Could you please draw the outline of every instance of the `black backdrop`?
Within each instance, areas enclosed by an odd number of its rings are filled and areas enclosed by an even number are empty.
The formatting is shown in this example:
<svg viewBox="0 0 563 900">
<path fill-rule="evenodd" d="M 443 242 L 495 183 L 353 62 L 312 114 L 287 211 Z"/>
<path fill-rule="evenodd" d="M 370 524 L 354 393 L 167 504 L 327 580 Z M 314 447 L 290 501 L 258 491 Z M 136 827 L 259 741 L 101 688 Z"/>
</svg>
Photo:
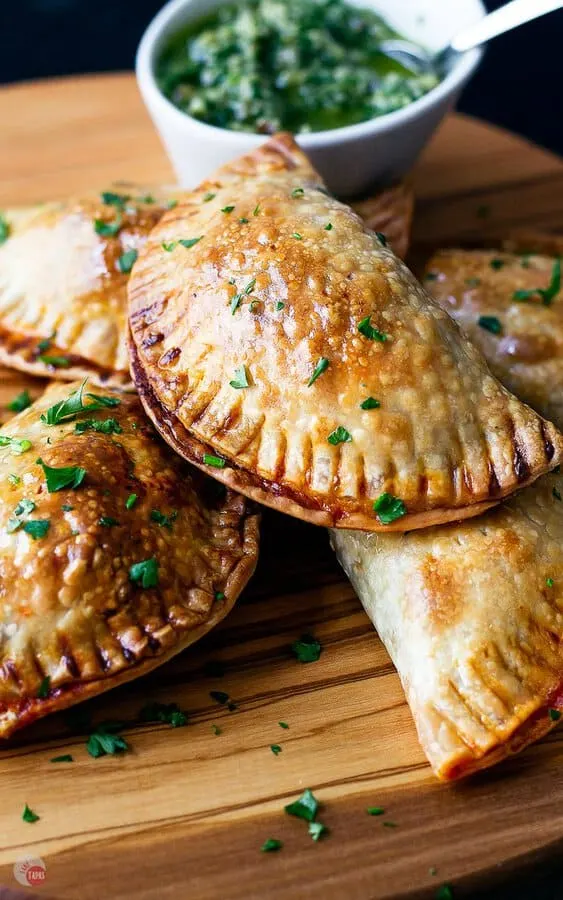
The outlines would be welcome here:
<svg viewBox="0 0 563 900">
<path fill-rule="evenodd" d="M 0 0 L 0 83 L 82 72 L 132 69 L 136 45 L 146 25 L 162 5 L 162 0 Z M 560 110 L 560 93 L 563 80 L 563 11 L 554 13 L 497 40 L 490 46 L 481 69 L 465 92 L 460 105 L 462 110 L 508 128 L 563 154 L 563 123 Z M 501 0 L 486 0 L 490 10 L 502 5 Z M 439 0 L 444 3 L 455 3 L 457 0 Z"/>
<path fill-rule="evenodd" d="M 76 73 L 132 69 L 137 44 L 145 27 L 162 4 L 162 0 L 0 0 L 0 82 L 4 83 Z M 495 41 L 488 50 L 480 70 L 466 90 L 459 105 L 461 110 L 510 129 L 563 155 L 563 122 L 560 99 L 563 76 L 563 11 L 550 15 Z M 500 884 L 494 889 L 483 892 L 455 890 L 455 898 L 477 897 L 490 900 L 563 900 L 563 873 L 560 861 L 554 858 L 540 867 L 507 881 L 498 873 Z M 501 0 L 487 0 L 486 5 L 491 10 L 503 4 Z M 439 0 L 451 3 L 457 0 Z"/>
</svg>

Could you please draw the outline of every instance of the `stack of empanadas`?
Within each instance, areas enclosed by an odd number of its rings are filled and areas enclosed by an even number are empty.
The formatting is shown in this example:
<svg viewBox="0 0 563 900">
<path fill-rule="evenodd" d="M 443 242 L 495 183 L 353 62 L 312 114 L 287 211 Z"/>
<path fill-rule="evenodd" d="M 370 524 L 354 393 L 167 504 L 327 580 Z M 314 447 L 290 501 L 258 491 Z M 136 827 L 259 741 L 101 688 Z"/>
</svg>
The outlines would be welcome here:
<svg viewBox="0 0 563 900">
<path fill-rule="evenodd" d="M 547 394 L 545 378 L 557 379 L 558 334 L 540 314 L 556 315 L 560 276 L 557 260 L 503 253 L 460 257 L 443 253 L 433 260 L 423 288 L 393 251 L 405 251 L 411 212 L 410 193 L 402 187 L 351 208 L 333 198 L 291 137 L 279 134 L 257 151 L 223 168 L 196 190 L 157 202 L 130 191 L 102 196 L 102 208 L 80 200 L 53 213 L 51 232 L 43 212 L 18 225 L 0 252 L 0 333 L 3 362 L 62 377 L 86 372 L 99 382 L 128 386 L 124 294 L 128 290 L 130 371 L 145 411 L 171 451 L 155 437 L 135 398 L 79 383 L 56 388 L 0 432 L 0 466 L 4 468 L 0 513 L 5 521 L 2 563 L 5 583 L 0 640 L 0 717 L 5 733 L 44 713 L 144 671 L 190 643 L 227 612 L 252 571 L 257 555 L 257 502 L 331 529 L 334 546 L 400 673 L 424 747 L 438 777 L 455 778 L 503 757 L 550 728 L 560 703 L 562 615 L 558 607 L 563 560 L 557 537 L 563 528 L 563 483 L 553 472 L 563 461 L 563 435 L 541 412 L 563 423 L 556 398 Z M 45 254 L 25 274 L 19 274 L 28 229 L 45 229 Z M 69 233 L 79 235 L 66 271 L 48 271 L 59 242 Z M 517 342 L 520 319 L 505 296 L 512 290 L 528 323 L 528 357 Z M 505 286 L 493 292 L 493 273 Z"/>
</svg>

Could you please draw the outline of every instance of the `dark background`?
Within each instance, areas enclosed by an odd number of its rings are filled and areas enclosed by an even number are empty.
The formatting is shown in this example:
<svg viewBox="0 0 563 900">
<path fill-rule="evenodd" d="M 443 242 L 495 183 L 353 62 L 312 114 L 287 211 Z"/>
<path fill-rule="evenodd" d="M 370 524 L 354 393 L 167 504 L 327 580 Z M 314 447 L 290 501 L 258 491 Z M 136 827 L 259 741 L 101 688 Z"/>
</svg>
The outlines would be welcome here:
<svg viewBox="0 0 563 900">
<path fill-rule="evenodd" d="M 85 72 L 132 69 L 137 44 L 144 29 L 156 11 L 163 5 L 162 0 L 0 0 L 0 83 Z M 560 96 L 563 79 L 563 10 L 547 16 L 495 41 L 491 46 L 480 70 L 465 92 L 460 105 L 461 110 L 511 129 L 563 155 L 563 124 L 561 116 Z M 487 0 L 490 11 L 504 4 L 498 0 Z M 444 3 L 455 3 L 457 0 L 440 0 Z"/>
<path fill-rule="evenodd" d="M 0 82 L 5 83 L 77 73 L 132 69 L 137 44 L 145 27 L 163 3 L 159 0 L 0 0 Z M 510 129 L 563 155 L 563 122 L 560 98 L 563 81 L 563 11 L 550 15 L 497 40 L 490 46 L 480 70 L 466 90 L 459 105 L 461 110 Z M 563 900 L 563 872 L 560 861 L 555 859 L 521 875 L 509 884 L 501 877 L 501 883 L 491 890 L 459 893 L 460 898 L 471 896 L 485 900 Z M 489 11 L 502 5 L 501 0 L 487 0 Z M 457 0 L 440 0 L 451 4 Z"/>
</svg>

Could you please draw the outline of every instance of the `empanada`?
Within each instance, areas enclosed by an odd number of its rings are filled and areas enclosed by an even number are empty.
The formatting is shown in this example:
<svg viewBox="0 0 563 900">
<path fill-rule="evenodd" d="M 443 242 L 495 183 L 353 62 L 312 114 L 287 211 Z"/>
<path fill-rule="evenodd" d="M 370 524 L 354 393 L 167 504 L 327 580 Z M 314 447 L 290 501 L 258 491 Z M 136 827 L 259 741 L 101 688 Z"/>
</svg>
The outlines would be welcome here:
<svg viewBox="0 0 563 900">
<path fill-rule="evenodd" d="M 88 375 L 98 383 L 124 387 L 130 386 L 127 340 L 126 284 L 137 254 L 151 228 L 158 221 L 173 195 L 165 189 L 145 191 L 138 186 L 121 184 L 101 193 L 94 193 L 62 202 L 5 211 L 2 218 L 8 225 L 8 236 L 0 246 L 0 363 L 34 374 L 69 380 Z"/>
<path fill-rule="evenodd" d="M 522 248 L 529 244 L 536 252 L 527 254 L 490 250 L 441 250 L 432 257 L 426 269 L 425 282 L 428 289 L 484 355 L 492 371 L 510 390 L 547 418 L 563 423 L 563 300 L 559 257 L 540 254 L 541 242 L 531 237 L 518 242 Z M 545 254 L 554 251 L 554 239 L 545 237 Z"/>
<path fill-rule="evenodd" d="M 563 476 L 550 474 L 480 518 L 403 535 L 386 535 L 333 531 L 331 539 L 342 564 L 399 673 L 414 718 L 419 738 L 436 775 L 443 780 L 454 780 L 491 765 L 520 750 L 552 728 L 563 710 Z"/>
<path fill-rule="evenodd" d="M 228 613 L 253 571 L 258 553 L 258 516 L 247 501 L 186 466 L 155 434 L 135 396 L 105 390 L 92 392 L 78 384 L 58 384 L 0 430 L 0 736 L 4 737 L 38 718 L 146 673 L 197 640 Z"/>
<path fill-rule="evenodd" d="M 357 213 L 328 195 L 320 179 L 289 136 L 281 135 L 220 171 L 161 219 L 140 255 L 129 283 L 132 371 L 145 408 L 167 441 L 181 454 L 232 487 L 261 502 L 320 525 L 371 530 L 405 530 L 476 515 L 561 461 L 563 440 L 556 430 L 513 397 L 492 377 L 482 357 L 377 235 L 364 227 Z"/>
</svg>

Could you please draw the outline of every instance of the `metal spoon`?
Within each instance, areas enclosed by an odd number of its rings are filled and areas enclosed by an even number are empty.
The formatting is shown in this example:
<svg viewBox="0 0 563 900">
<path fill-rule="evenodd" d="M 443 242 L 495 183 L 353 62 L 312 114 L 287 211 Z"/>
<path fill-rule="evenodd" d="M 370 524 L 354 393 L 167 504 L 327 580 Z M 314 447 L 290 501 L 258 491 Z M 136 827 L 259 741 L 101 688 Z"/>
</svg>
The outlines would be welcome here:
<svg viewBox="0 0 563 900">
<path fill-rule="evenodd" d="M 513 0 L 455 35 L 446 47 L 433 54 L 425 52 L 423 48 L 406 40 L 385 40 L 380 45 L 381 52 L 396 60 L 407 68 L 416 72 L 433 71 L 447 72 L 454 63 L 459 55 L 525 23 L 562 7 L 563 0 Z"/>
</svg>

